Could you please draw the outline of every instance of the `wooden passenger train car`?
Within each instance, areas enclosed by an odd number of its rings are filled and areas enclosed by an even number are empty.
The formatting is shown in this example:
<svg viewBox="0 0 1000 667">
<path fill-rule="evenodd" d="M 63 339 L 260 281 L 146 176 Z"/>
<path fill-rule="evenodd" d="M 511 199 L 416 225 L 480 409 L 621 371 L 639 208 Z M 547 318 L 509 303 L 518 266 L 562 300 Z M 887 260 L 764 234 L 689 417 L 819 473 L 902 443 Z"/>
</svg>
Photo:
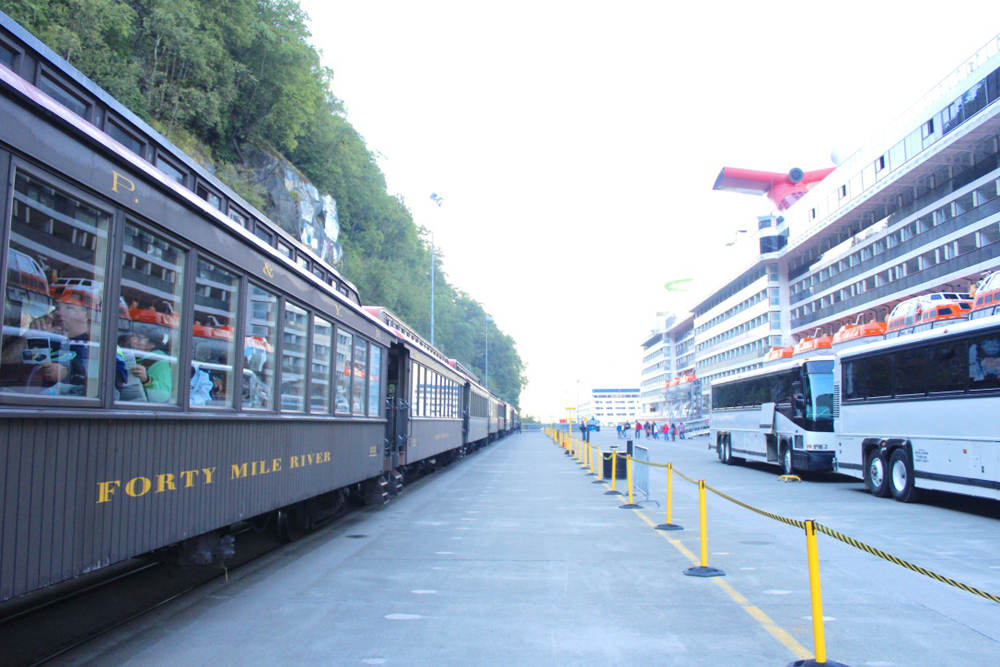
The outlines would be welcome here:
<svg viewBox="0 0 1000 667">
<path fill-rule="evenodd" d="M 287 538 L 337 509 L 350 494 L 378 498 L 407 465 L 489 439 L 469 412 L 482 389 L 438 354 L 412 346 L 399 332 L 362 308 L 358 290 L 304 245 L 299 243 L 7 17 L 0 12 L 0 285 L 4 299 L 0 368 L 0 602 L 140 554 L 166 549 L 185 562 L 204 563 L 226 556 L 228 526 L 243 520 L 268 517 Z M 434 393 L 421 393 L 419 382 L 433 382 Z"/>
</svg>

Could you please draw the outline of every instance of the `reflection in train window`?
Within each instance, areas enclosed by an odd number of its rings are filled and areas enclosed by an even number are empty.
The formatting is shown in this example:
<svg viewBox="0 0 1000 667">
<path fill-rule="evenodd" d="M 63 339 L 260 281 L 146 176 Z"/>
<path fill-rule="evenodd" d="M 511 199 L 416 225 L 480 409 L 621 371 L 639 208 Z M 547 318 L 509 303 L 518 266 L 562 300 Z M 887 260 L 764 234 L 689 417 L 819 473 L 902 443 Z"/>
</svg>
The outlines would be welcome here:
<svg viewBox="0 0 1000 667">
<path fill-rule="evenodd" d="M 3 335 L 0 344 L 0 391 L 46 396 L 98 397 L 99 382 L 102 306 L 110 214 L 21 172 L 15 175 L 9 242 L 6 252 L 7 289 L 4 300 Z"/>
<path fill-rule="evenodd" d="M 364 340 L 356 337 L 354 345 L 353 374 L 353 382 L 351 406 L 353 414 L 360 415 L 365 415 L 365 404 L 368 348 L 368 343 Z"/>
<path fill-rule="evenodd" d="M 318 316 L 314 318 L 313 329 L 310 405 L 310 413 L 329 413 L 330 384 L 332 353 L 332 340 L 333 328 L 330 322 Z"/>
<path fill-rule="evenodd" d="M 281 410 L 305 411 L 306 364 L 309 315 L 307 311 L 293 304 L 286 302 L 284 316 L 283 343 L 282 347 Z"/>
<path fill-rule="evenodd" d="M 244 363 L 242 397 L 242 407 L 252 409 L 273 409 L 274 375 L 274 350 L 273 343 L 277 329 L 278 298 L 267 290 L 251 285 L 247 297 L 247 320 L 244 341 Z"/>
<path fill-rule="evenodd" d="M 199 259 L 196 278 L 191 379 L 190 406 L 232 407 L 234 393 L 235 329 L 239 299 L 240 280 L 238 276 L 205 259 Z"/>
<path fill-rule="evenodd" d="M 371 416 L 379 416 L 381 407 L 380 396 L 381 374 L 381 348 L 372 344 L 371 353 L 369 378 L 368 403 L 368 414 Z"/>
<path fill-rule="evenodd" d="M 125 227 L 121 285 L 118 316 L 116 364 L 114 382 L 117 399 L 122 401 L 177 404 L 178 396 L 178 359 L 180 352 L 179 324 L 183 286 L 185 253 L 171 243 L 129 222 Z"/>
<path fill-rule="evenodd" d="M 351 394 L 351 370 L 353 366 L 352 357 L 352 350 L 353 338 L 352 334 L 338 328 L 337 332 L 336 383 L 335 408 L 337 413 L 350 413 L 349 399 Z"/>
</svg>

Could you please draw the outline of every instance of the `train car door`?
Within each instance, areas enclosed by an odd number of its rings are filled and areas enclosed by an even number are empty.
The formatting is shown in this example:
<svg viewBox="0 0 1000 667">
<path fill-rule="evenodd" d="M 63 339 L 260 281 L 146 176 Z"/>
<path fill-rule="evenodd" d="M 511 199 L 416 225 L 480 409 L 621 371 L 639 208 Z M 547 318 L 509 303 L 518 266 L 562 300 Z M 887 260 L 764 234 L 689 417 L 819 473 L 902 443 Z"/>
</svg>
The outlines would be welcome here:
<svg viewBox="0 0 1000 667">
<path fill-rule="evenodd" d="M 409 435 L 408 431 L 410 406 L 407 400 L 410 383 L 409 372 L 410 367 L 408 351 L 402 346 L 393 345 L 389 351 L 387 399 L 386 452 L 386 471 L 398 468 L 406 463 L 406 443 Z"/>
</svg>

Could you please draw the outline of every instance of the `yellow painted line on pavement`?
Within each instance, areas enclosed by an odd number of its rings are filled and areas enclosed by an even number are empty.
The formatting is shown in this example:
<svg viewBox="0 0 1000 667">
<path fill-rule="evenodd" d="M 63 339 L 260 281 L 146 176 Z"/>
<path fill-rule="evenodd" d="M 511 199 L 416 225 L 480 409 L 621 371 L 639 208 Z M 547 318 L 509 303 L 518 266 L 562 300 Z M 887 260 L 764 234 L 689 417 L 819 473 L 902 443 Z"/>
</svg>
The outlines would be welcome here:
<svg viewBox="0 0 1000 667">
<path fill-rule="evenodd" d="M 737 591 L 721 577 L 711 577 L 711 580 L 730 596 L 748 615 L 756 621 L 770 634 L 800 659 L 809 659 L 813 657 L 813 653 L 800 643 L 789 633 L 778 625 L 757 606 L 750 604 L 749 600 Z M 697 566 L 701 564 L 700 559 L 678 540 L 672 538 L 662 531 L 656 531 L 693 564 Z M 639 510 L 631 510 L 651 527 L 655 528 L 656 524 Z"/>
</svg>

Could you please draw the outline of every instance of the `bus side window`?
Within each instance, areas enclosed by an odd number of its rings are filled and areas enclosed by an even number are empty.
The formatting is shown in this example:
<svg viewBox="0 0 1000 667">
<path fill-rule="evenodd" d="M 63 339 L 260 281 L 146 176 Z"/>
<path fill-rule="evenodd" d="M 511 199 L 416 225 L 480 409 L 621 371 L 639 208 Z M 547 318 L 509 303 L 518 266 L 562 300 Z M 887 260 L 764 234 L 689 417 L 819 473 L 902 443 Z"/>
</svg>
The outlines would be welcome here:
<svg viewBox="0 0 1000 667">
<path fill-rule="evenodd" d="M 1000 338 L 994 335 L 971 341 L 969 347 L 969 377 L 971 389 L 1000 389 Z"/>
</svg>

